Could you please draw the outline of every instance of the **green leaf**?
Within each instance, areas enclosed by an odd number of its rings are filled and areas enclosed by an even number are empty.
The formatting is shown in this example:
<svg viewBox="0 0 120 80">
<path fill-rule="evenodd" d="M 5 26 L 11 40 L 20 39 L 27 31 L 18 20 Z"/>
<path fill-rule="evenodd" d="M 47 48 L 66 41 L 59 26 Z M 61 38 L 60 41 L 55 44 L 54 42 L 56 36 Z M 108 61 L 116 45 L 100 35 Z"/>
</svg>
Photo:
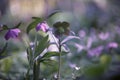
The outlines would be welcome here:
<svg viewBox="0 0 120 80">
<path fill-rule="evenodd" d="M 49 52 L 45 53 L 42 57 L 43 58 L 49 58 L 55 56 L 59 56 L 60 52 Z M 68 53 L 63 51 L 61 53 L 62 56 Z"/>
<path fill-rule="evenodd" d="M 38 57 L 37 59 L 39 62 L 50 61 L 51 60 L 50 57 L 57 56 L 59 56 L 60 53 L 58 52 L 49 52 L 45 53 L 42 57 Z M 63 55 L 67 54 L 67 52 L 62 52 L 61 55 Z"/>
<path fill-rule="evenodd" d="M 107 68 L 111 62 L 112 59 L 110 55 L 107 55 L 105 54 L 101 56 L 100 59 L 100 64 L 101 64 L 105 67 Z"/>
<path fill-rule="evenodd" d="M 1 49 L 0 54 L 0 59 L 2 59 L 8 57 L 10 55 L 4 54 L 6 50 L 7 46 L 8 43 L 6 43 L 4 47 Z"/>
<path fill-rule="evenodd" d="M 32 17 L 32 19 L 37 20 L 42 20 L 42 18 L 36 17 Z"/>
<path fill-rule="evenodd" d="M 29 46 L 27 49 L 27 57 L 30 65 L 31 63 L 32 65 L 32 61 L 33 55 L 32 54 L 32 50 Z"/>
<path fill-rule="evenodd" d="M 94 77 L 102 75 L 104 72 L 104 67 L 102 65 L 98 64 L 99 65 L 92 65 L 84 69 L 84 72 L 86 76 L 90 77 Z"/>
<path fill-rule="evenodd" d="M 36 57 L 44 51 L 49 45 L 49 36 L 47 34 L 47 36 L 43 38 L 43 39 L 39 41 L 38 45 L 36 46 L 35 53 L 35 57 Z"/>
<path fill-rule="evenodd" d="M 3 52 L 4 53 L 7 47 L 8 43 L 7 42 L 0 52 L 0 54 L 1 56 Z"/>
<path fill-rule="evenodd" d="M 61 12 L 62 11 L 57 11 L 59 10 L 55 11 L 48 15 L 47 18 L 49 18 L 53 16 L 57 13 Z"/>
<path fill-rule="evenodd" d="M 41 18 L 36 19 L 38 18 L 35 19 L 35 20 L 28 25 L 27 30 L 27 34 L 34 28 L 38 25 L 37 24 L 43 21 Z"/>
<path fill-rule="evenodd" d="M 12 60 L 8 58 L 4 59 L 3 62 L 5 64 L 2 64 L 3 67 L 5 72 L 8 73 L 12 66 Z"/>
<path fill-rule="evenodd" d="M 8 30 L 9 29 L 7 25 L 3 25 L 2 28 L 2 30 Z"/>
<path fill-rule="evenodd" d="M 44 58 L 49 58 L 55 56 L 59 56 L 59 52 L 48 52 L 44 54 L 43 57 Z"/>
<path fill-rule="evenodd" d="M 19 28 L 19 26 L 23 23 L 20 22 L 15 26 L 12 28 Z"/>
<path fill-rule="evenodd" d="M 49 59 L 45 60 L 43 60 L 42 63 L 46 65 L 53 66 L 58 63 L 57 62 L 57 61 Z"/>
</svg>

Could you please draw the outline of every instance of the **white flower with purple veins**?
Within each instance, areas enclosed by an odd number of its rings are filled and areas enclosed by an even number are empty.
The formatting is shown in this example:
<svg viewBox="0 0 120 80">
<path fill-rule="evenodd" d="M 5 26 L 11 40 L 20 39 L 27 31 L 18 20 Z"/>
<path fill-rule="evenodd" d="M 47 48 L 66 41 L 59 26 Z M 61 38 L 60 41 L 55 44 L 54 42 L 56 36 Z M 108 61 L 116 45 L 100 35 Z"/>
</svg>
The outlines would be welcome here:
<svg viewBox="0 0 120 80">
<path fill-rule="evenodd" d="M 36 27 L 36 31 L 42 30 L 43 32 L 47 32 L 49 27 L 47 23 L 45 21 L 41 23 L 39 23 Z"/>
<path fill-rule="evenodd" d="M 98 34 L 98 36 L 101 40 L 105 40 L 108 39 L 109 35 L 109 33 L 107 32 L 103 33 L 105 32 L 100 32 L 102 33 Z"/>
<path fill-rule="evenodd" d="M 105 48 L 102 46 L 101 46 L 88 50 L 88 55 L 92 57 L 95 56 L 97 57 L 103 52 L 101 51 Z"/>
<path fill-rule="evenodd" d="M 9 29 L 7 33 L 5 35 L 5 39 L 8 40 L 11 38 L 17 38 L 20 32 L 21 32 L 20 29 L 16 28 L 14 29 Z"/>
</svg>

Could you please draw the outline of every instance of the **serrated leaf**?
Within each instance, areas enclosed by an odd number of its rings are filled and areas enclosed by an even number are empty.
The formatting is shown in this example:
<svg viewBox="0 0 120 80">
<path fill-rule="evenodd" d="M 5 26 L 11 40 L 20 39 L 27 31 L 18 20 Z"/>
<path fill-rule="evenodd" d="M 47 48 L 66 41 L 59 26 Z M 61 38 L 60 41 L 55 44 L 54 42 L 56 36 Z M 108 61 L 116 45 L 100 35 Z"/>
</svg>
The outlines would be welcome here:
<svg viewBox="0 0 120 80">
<path fill-rule="evenodd" d="M 28 25 L 27 30 L 27 34 L 34 28 L 38 25 L 37 24 L 43 21 L 42 19 L 36 19 Z"/>
<path fill-rule="evenodd" d="M 38 45 L 36 46 L 35 53 L 35 57 L 36 57 L 44 51 L 49 45 L 49 36 L 47 34 L 47 36 L 43 38 L 43 39 L 39 41 Z"/>
</svg>

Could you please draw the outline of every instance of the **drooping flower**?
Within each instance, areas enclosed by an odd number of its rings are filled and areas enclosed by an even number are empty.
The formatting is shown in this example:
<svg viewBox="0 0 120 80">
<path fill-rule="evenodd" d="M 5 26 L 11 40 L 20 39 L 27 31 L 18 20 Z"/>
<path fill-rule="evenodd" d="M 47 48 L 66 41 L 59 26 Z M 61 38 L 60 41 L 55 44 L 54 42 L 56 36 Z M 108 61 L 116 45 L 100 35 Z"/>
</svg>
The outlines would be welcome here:
<svg viewBox="0 0 120 80">
<path fill-rule="evenodd" d="M 69 35 L 70 32 L 69 27 L 70 26 L 68 22 L 57 22 L 53 25 L 54 29 L 54 33 L 56 37 L 58 37 L 64 34 L 65 35 Z"/>
<path fill-rule="evenodd" d="M 43 32 L 47 32 L 49 27 L 47 23 L 45 21 L 41 23 L 39 23 L 36 27 L 36 31 L 42 30 Z"/>
<path fill-rule="evenodd" d="M 9 40 L 11 38 L 17 38 L 19 33 L 21 32 L 20 29 L 16 28 L 14 29 L 9 29 L 7 33 L 4 35 L 6 36 L 4 36 L 6 40 Z"/>
</svg>

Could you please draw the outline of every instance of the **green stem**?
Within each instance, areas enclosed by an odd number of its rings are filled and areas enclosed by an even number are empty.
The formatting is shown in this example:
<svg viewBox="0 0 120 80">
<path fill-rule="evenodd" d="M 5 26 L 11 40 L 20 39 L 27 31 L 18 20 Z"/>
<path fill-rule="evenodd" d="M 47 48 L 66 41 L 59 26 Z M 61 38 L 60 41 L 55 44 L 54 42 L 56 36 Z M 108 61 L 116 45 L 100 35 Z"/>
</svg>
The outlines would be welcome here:
<svg viewBox="0 0 120 80">
<path fill-rule="evenodd" d="M 59 63 L 58 74 L 58 80 L 61 80 L 61 41 L 59 37 L 59 55 L 58 59 L 59 57 L 58 61 L 59 59 Z"/>
<path fill-rule="evenodd" d="M 29 76 L 30 66 L 27 71 L 25 80 L 29 80 Z"/>
<path fill-rule="evenodd" d="M 34 54 L 35 54 L 35 50 L 37 45 L 37 33 L 36 33 L 34 42 L 35 44 L 33 51 L 33 76 L 33 80 L 39 80 L 40 70 L 40 62 L 38 60 L 34 60 L 35 59 L 35 55 Z"/>
<path fill-rule="evenodd" d="M 33 68 L 33 80 L 39 80 L 40 68 L 40 62 L 37 61 L 37 59 L 34 63 Z"/>
</svg>

